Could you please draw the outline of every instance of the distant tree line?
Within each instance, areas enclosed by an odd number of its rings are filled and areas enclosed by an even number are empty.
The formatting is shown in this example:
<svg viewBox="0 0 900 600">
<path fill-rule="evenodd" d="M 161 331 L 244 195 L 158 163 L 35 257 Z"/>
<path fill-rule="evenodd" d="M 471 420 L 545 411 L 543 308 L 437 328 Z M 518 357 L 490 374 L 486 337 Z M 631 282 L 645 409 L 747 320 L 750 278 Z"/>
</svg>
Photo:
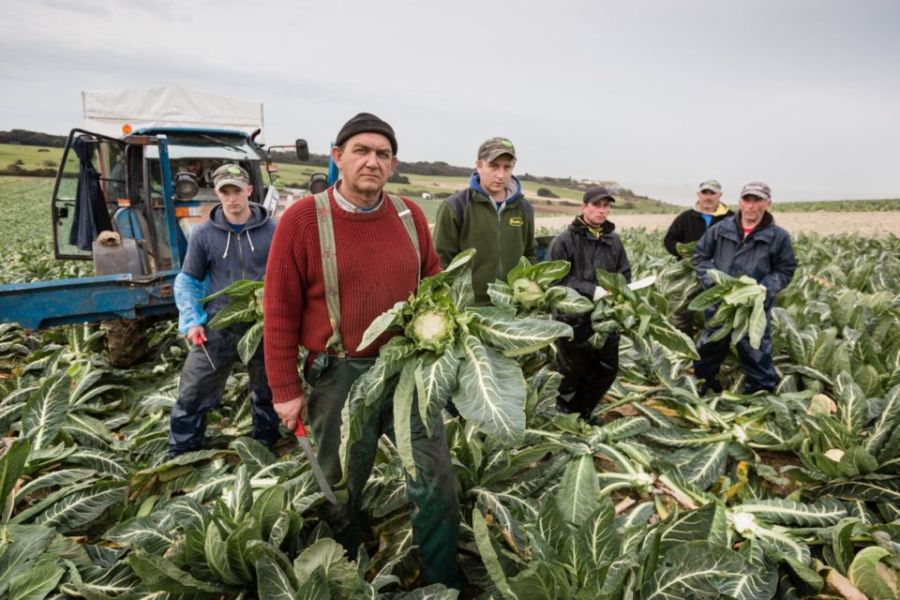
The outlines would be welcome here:
<svg viewBox="0 0 900 600">
<path fill-rule="evenodd" d="M 62 136 L 42 133 L 21 129 L 13 129 L 9 131 L 0 131 L 0 143 L 38 146 L 53 147 L 64 147 L 68 136 Z"/>
<path fill-rule="evenodd" d="M 399 161 L 396 173 L 430 176 L 468 177 L 472 172 L 472 168 L 451 165 L 443 161 L 419 161 L 411 162 Z M 13 129 L 9 131 L 0 131 L 0 143 L 53 147 L 64 147 L 68 136 L 53 135 L 21 129 Z M 570 177 L 543 177 L 526 173 L 517 176 L 520 180 L 584 191 L 590 185 L 576 180 Z M 300 164 L 319 167 L 327 167 L 329 156 L 324 154 L 310 154 L 309 160 L 301 163 L 293 151 L 270 151 L 270 157 L 276 162 L 290 164 Z M 631 190 L 623 189 L 621 193 L 625 195 L 631 195 Z M 616 188 L 620 187 L 612 182 L 603 182 Z M 545 194 L 538 194 L 551 199 L 554 196 Z M 408 181 L 395 180 L 399 183 L 408 183 Z M 553 193 L 546 189 L 543 191 Z"/>
</svg>

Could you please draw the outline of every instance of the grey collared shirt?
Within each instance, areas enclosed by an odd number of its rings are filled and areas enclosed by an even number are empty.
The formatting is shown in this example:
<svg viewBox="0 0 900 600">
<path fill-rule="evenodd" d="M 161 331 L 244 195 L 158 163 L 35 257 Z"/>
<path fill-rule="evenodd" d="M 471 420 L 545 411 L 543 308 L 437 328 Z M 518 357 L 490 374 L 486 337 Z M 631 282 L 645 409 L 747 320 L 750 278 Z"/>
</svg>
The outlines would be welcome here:
<svg viewBox="0 0 900 600">
<path fill-rule="evenodd" d="M 380 208 L 384 201 L 384 193 L 378 201 L 372 208 L 362 208 L 354 204 L 347 199 L 340 193 L 339 188 L 341 182 L 340 180 L 335 184 L 333 192 L 335 201 L 340 208 L 348 212 L 355 213 L 363 213 L 372 212 Z"/>
</svg>

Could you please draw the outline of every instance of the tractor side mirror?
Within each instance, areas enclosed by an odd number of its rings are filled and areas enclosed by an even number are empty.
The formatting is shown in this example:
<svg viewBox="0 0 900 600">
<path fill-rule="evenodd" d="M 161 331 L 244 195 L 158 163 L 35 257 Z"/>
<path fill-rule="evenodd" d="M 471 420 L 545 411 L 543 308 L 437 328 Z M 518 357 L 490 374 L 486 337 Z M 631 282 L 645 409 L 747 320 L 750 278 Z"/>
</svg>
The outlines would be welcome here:
<svg viewBox="0 0 900 600">
<path fill-rule="evenodd" d="M 295 143 L 297 158 L 302 162 L 308 161 L 310 156 L 309 149 L 308 145 L 306 140 L 302 139 L 297 139 Z"/>
</svg>

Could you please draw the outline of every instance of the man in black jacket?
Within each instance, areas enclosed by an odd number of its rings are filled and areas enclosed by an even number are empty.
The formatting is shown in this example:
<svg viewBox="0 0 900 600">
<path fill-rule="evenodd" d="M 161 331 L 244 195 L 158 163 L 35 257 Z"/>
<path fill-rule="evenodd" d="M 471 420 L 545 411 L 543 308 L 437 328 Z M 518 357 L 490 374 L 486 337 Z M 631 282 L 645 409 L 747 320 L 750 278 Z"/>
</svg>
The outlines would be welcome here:
<svg viewBox="0 0 900 600">
<path fill-rule="evenodd" d="M 610 208 L 615 199 L 607 188 L 593 186 L 584 193 L 582 215 L 552 241 L 549 252 L 549 260 L 567 260 L 572 264 L 569 274 L 559 283 L 572 288 L 595 302 L 608 293 L 596 284 L 596 269 L 601 268 L 609 272 L 623 274 L 630 282 L 631 270 L 627 255 L 613 223 L 607 220 Z M 618 372 L 619 336 L 611 335 L 601 349 L 594 348 L 588 341 L 592 334 L 590 314 L 571 317 L 558 317 L 573 326 L 574 339 L 558 341 L 556 368 L 563 376 L 556 405 L 562 412 L 577 413 L 585 420 L 589 420 L 594 409 L 612 385 Z"/>
<path fill-rule="evenodd" d="M 678 243 L 687 243 L 699 240 L 708 228 L 732 213 L 725 204 L 721 202 L 722 188 L 717 180 L 708 180 L 701 183 L 698 189 L 696 206 L 679 214 L 671 224 L 664 238 L 664 244 L 668 252 L 677 258 L 681 258 L 677 252 L 676 247 Z"/>
</svg>

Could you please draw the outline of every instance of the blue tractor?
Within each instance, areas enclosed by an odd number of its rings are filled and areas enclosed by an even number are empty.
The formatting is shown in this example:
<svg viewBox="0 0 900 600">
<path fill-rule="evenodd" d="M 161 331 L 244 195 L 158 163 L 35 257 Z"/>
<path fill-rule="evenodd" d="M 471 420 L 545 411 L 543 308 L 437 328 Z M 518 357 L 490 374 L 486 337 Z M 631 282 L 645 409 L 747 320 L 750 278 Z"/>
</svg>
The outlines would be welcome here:
<svg viewBox="0 0 900 600">
<path fill-rule="evenodd" d="M 0 322 L 16 322 L 29 329 L 39 329 L 71 323 L 102 322 L 107 329 L 111 364 L 125 367 L 139 359 L 143 352 L 140 335 L 149 320 L 176 315 L 172 284 L 181 267 L 192 227 L 205 220 L 218 201 L 211 183 L 211 172 L 224 163 L 239 163 L 251 176 L 254 200 L 277 216 L 292 199 L 290 194 L 280 195 L 272 184 L 267 151 L 254 141 L 256 134 L 232 130 L 164 127 L 138 130 L 118 139 L 79 129 L 71 130 L 57 175 L 51 202 L 55 257 L 60 259 L 93 261 L 95 276 L 20 284 L 0 285 Z M 305 140 L 296 140 L 296 153 L 302 162 L 310 157 Z"/>
</svg>

